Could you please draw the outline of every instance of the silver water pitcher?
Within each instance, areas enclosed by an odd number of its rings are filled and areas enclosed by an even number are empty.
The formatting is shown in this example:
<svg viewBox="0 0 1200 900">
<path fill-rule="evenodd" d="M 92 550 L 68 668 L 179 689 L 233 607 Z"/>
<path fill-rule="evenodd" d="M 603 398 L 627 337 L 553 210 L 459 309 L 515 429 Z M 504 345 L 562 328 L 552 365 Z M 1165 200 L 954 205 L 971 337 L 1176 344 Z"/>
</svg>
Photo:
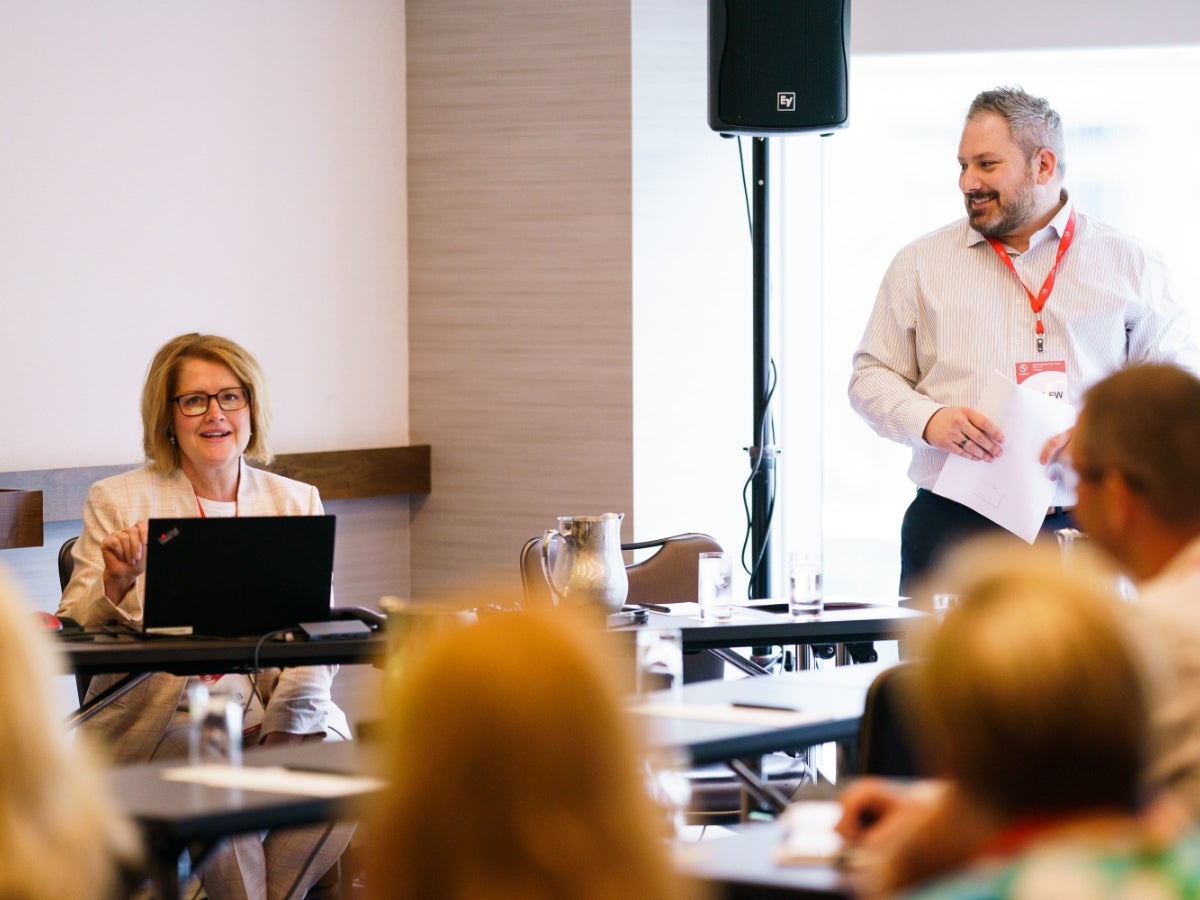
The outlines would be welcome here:
<svg viewBox="0 0 1200 900">
<path fill-rule="evenodd" d="M 557 528 L 545 531 L 541 548 L 543 571 L 558 603 L 575 607 L 589 607 L 604 613 L 618 612 L 624 604 L 628 593 L 628 580 L 621 551 L 620 529 L 623 513 L 607 513 L 599 516 L 557 517 Z"/>
</svg>

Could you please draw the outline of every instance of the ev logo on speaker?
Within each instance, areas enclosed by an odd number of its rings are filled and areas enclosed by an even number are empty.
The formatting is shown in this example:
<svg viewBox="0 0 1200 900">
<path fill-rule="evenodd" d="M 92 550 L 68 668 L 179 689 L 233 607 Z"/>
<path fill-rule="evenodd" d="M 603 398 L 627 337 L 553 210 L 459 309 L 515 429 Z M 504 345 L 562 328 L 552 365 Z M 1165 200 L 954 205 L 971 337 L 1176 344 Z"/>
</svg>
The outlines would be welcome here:
<svg viewBox="0 0 1200 900">
<path fill-rule="evenodd" d="M 795 92 L 777 92 L 777 111 L 790 112 L 796 110 L 796 96 Z"/>
</svg>

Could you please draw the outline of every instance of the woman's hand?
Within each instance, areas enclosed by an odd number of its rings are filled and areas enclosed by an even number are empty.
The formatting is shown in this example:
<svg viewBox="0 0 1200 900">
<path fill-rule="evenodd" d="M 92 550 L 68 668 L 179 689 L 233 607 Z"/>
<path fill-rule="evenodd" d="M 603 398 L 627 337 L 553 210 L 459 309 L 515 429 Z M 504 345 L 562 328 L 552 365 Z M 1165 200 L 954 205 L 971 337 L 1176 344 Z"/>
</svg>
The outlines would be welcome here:
<svg viewBox="0 0 1200 900">
<path fill-rule="evenodd" d="M 842 794 L 843 818 L 837 829 L 855 848 L 848 858 L 851 877 L 857 892 L 864 897 L 889 897 L 928 878 L 957 869 L 996 831 L 997 821 L 947 782 L 932 779 L 903 784 L 876 778 L 865 778 L 852 783 Z"/>
<path fill-rule="evenodd" d="M 139 576 L 144 573 L 146 565 L 146 546 L 148 538 L 148 520 L 141 520 L 136 523 L 106 536 L 101 544 L 101 553 L 104 563 L 103 585 L 105 597 L 115 604 L 119 604 Z"/>
<path fill-rule="evenodd" d="M 905 785 L 882 778 L 869 776 L 854 780 L 841 792 L 839 798 L 843 812 L 835 830 L 851 843 L 860 843 L 871 828 L 890 816 L 903 810 L 906 804 L 909 791 Z"/>
</svg>

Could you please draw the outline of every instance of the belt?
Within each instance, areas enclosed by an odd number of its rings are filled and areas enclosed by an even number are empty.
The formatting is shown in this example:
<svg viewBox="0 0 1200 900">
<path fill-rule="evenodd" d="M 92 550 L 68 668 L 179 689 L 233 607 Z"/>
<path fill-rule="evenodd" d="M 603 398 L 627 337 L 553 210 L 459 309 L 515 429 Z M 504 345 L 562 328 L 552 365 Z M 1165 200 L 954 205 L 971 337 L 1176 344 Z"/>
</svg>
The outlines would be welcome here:
<svg viewBox="0 0 1200 900">
<path fill-rule="evenodd" d="M 1075 510 L 1073 506 L 1050 506 L 1047 510 L 1046 517 L 1048 518 L 1071 513 Z"/>
</svg>

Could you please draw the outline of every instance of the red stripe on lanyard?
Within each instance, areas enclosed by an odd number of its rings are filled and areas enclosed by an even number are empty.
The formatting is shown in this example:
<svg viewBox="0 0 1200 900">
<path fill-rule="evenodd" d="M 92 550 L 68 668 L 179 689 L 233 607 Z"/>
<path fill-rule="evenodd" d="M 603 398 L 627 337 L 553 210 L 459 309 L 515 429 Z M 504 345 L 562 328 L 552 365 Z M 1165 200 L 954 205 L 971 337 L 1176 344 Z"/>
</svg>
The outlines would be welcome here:
<svg viewBox="0 0 1200 900">
<path fill-rule="evenodd" d="M 1027 294 L 1036 321 L 1035 330 L 1037 337 L 1037 352 L 1044 351 L 1044 327 L 1041 317 L 1041 312 L 1052 292 L 1058 267 L 1071 244 L 1075 233 L 1076 217 L 1076 209 L 1072 207 L 1066 226 L 1060 238 L 1054 263 L 1036 296 L 1023 282 L 1002 242 L 992 237 L 985 238 L 995 252 L 1012 273 Z"/>
</svg>

